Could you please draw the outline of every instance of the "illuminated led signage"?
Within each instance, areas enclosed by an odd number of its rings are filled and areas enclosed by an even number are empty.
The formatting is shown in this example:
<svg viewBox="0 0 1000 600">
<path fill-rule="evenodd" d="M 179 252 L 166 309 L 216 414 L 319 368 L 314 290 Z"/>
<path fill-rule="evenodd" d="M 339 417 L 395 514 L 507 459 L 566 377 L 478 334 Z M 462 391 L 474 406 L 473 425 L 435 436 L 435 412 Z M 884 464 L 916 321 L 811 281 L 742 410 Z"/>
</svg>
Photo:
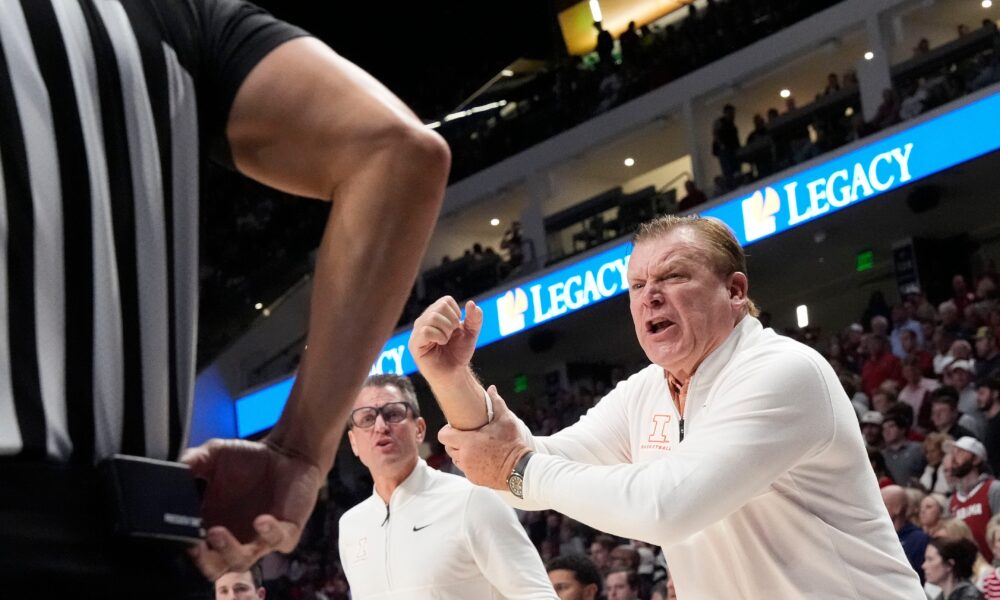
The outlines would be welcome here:
<svg viewBox="0 0 1000 600">
<path fill-rule="evenodd" d="M 700 214 L 721 219 L 735 232 L 741 244 L 746 245 L 771 236 L 882 194 L 1000 148 L 1000 138 L 989 124 L 1000 123 L 1000 94 L 994 94 L 925 121 L 898 133 L 874 141 L 752 191 L 749 195 L 737 198 L 705 210 Z"/>
</svg>

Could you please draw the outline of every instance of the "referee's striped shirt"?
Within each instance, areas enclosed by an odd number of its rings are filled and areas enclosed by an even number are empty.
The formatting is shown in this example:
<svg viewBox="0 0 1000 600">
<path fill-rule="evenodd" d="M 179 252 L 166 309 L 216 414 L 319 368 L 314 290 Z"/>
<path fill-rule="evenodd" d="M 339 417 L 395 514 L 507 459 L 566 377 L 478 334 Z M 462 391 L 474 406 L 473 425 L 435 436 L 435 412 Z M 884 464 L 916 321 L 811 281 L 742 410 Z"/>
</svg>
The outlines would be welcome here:
<svg viewBox="0 0 1000 600">
<path fill-rule="evenodd" d="M 160 458 L 176 458 L 185 441 L 193 392 L 196 339 L 198 206 L 200 156 L 229 161 L 223 132 L 230 105 L 247 72 L 273 47 L 303 33 L 238 0 L 0 0 L 0 331 L 0 455 L 88 463 L 115 452 Z"/>
</svg>

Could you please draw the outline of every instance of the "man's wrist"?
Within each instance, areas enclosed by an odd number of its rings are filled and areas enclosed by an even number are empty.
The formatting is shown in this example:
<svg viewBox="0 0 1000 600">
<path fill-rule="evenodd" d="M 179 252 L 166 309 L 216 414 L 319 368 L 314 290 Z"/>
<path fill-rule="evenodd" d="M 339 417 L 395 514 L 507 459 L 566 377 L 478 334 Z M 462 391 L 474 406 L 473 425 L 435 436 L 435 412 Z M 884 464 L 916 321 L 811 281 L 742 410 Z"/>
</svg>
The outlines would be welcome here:
<svg viewBox="0 0 1000 600">
<path fill-rule="evenodd" d="M 417 363 L 418 368 L 425 379 L 432 388 L 451 389 L 460 386 L 467 385 L 469 379 L 475 380 L 475 376 L 472 373 L 471 366 L 467 364 L 462 366 L 438 370 L 430 369 L 424 369 Z"/>
<path fill-rule="evenodd" d="M 527 465 L 534 452 L 526 448 L 517 454 L 517 458 L 507 477 L 506 482 L 508 490 L 516 497 L 520 499 L 524 499 L 524 477 Z"/>
<path fill-rule="evenodd" d="M 505 478 L 510 474 L 511 474 L 518 463 L 525 455 L 533 452 L 533 450 L 526 446 L 519 446 L 512 449 L 508 454 L 506 460 L 504 460 L 502 468 L 503 477 Z"/>
<path fill-rule="evenodd" d="M 294 436 L 286 433 L 280 422 L 261 442 L 273 451 L 282 455 L 316 466 L 324 476 L 332 468 L 335 455 L 336 447 L 326 450 L 321 442 L 312 446 L 303 443 L 305 435 Z"/>
<path fill-rule="evenodd" d="M 449 424 L 455 429 L 462 431 L 467 431 L 479 429 L 488 423 L 489 405 L 485 404 L 486 400 L 483 387 L 470 368 L 465 367 L 452 372 L 447 377 L 433 377 L 427 380 Z"/>
</svg>

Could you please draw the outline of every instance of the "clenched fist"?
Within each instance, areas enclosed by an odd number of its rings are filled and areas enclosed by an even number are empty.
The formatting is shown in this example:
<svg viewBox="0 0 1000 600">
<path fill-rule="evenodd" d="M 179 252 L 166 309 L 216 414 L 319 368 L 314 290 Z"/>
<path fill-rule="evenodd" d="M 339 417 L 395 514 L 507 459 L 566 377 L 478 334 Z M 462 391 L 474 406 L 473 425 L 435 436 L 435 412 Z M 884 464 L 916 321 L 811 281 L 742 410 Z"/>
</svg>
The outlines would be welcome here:
<svg viewBox="0 0 1000 600">
<path fill-rule="evenodd" d="M 435 382 L 458 376 L 468 368 L 483 321 L 483 311 L 472 301 L 466 302 L 466 319 L 462 319 L 459 304 L 450 296 L 444 296 L 432 304 L 414 323 L 413 331 L 409 343 L 409 349 L 420 371 L 433 387 Z"/>
</svg>

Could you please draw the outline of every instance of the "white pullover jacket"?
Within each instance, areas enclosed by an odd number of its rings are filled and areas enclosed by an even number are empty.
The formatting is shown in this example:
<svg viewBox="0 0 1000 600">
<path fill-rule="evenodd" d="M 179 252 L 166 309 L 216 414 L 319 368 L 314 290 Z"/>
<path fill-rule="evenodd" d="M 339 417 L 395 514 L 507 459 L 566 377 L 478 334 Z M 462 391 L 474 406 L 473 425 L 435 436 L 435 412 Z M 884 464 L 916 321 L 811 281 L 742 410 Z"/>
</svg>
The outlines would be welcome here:
<svg viewBox="0 0 1000 600">
<path fill-rule="evenodd" d="M 512 510 L 490 491 L 473 485 L 462 477 L 437 471 L 419 459 L 415 469 L 394 491 L 387 506 L 376 493 L 345 513 L 340 520 L 339 552 L 354 600 L 386 599 L 427 600 L 491 600 L 504 598 L 522 600 L 557 600 L 556 595 L 539 556 Z"/>
<path fill-rule="evenodd" d="M 908 563 L 885 508 L 865 450 L 856 414 L 831 367 L 812 349 L 762 328 L 757 319 L 745 316 L 722 345 L 701 363 L 687 386 L 683 441 L 679 441 L 681 417 L 674 405 L 663 369 L 653 364 L 620 384 L 574 425 L 550 437 L 533 437 L 522 422 L 522 431 L 537 452 L 525 469 L 524 502 L 505 495 L 511 503 L 522 509 L 554 509 L 602 531 L 661 545 L 680 598 L 687 600 L 785 600 L 816 599 L 917 600 L 924 597 L 917 576 Z"/>
</svg>

